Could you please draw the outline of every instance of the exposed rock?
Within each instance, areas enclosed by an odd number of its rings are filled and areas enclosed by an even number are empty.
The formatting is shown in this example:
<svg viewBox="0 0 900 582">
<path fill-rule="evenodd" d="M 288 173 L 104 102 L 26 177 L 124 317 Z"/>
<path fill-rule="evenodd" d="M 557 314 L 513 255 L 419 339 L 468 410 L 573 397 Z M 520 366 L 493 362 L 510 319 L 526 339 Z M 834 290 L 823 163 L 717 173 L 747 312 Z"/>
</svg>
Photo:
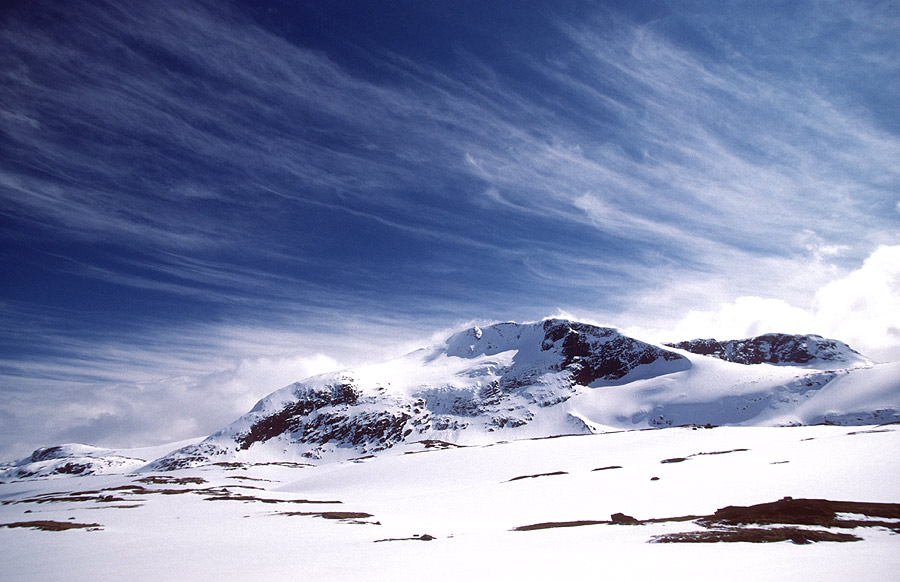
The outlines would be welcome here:
<svg viewBox="0 0 900 582">
<path fill-rule="evenodd" d="M 714 339 L 695 339 L 666 345 L 700 355 L 705 355 L 736 363 L 748 365 L 759 364 L 803 365 L 821 363 L 832 363 L 841 367 L 859 366 L 872 364 L 869 360 L 842 342 L 815 335 L 793 335 L 773 333 L 745 339 L 721 341 Z"/>
<path fill-rule="evenodd" d="M 611 522 L 615 524 L 638 524 L 639 522 L 635 517 L 621 513 L 615 513 L 611 515 Z"/>
</svg>

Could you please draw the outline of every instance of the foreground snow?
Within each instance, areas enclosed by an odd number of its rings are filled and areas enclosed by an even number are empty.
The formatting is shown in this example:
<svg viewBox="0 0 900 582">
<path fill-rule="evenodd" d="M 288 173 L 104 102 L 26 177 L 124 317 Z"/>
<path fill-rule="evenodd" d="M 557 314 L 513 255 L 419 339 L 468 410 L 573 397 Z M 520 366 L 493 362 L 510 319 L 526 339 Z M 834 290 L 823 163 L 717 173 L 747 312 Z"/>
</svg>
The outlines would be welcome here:
<svg viewBox="0 0 900 582">
<path fill-rule="evenodd" d="M 864 538 L 859 542 L 662 544 L 648 543 L 654 536 L 702 529 L 692 521 L 623 525 L 604 524 L 514 532 L 512 528 L 545 522 L 606 521 L 616 512 L 643 519 L 710 514 L 720 507 L 772 502 L 785 497 L 898 503 L 900 426 L 723 427 L 711 429 L 672 428 L 509 442 L 485 446 L 443 448 L 439 443 L 407 443 L 368 459 L 305 466 L 296 464 L 210 465 L 175 471 L 25 480 L 0 484 L 0 524 L 40 521 L 94 525 L 90 528 L 55 531 L 0 527 L 0 547 L 4 548 L 0 580 L 255 580 L 264 578 L 318 580 L 385 580 L 534 579 L 572 575 L 613 578 L 833 580 L 893 578 L 900 564 L 900 538 L 884 527 L 843 530 Z"/>
</svg>

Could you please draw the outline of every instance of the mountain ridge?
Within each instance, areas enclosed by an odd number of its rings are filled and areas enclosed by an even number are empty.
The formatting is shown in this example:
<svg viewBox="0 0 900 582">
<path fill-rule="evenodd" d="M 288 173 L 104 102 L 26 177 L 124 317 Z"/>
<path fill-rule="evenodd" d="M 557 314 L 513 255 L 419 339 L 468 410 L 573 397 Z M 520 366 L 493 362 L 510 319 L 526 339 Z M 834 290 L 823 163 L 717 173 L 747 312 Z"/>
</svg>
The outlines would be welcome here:
<svg viewBox="0 0 900 582">
<path fill-rule="evenodd" d="M 813 334 L 794 334 L 768 333 L 744 339 L 719 341 L 713 338 L 688 340 L 675 343 L 665 343 L 666 346 L 685 350 L 698 355 L 705 355 L 736 363 L 748 365 L 764 363 L 778 365 L 813 365 L 819 367 L 827 367 L 837 362 L 854 366 L 869 366 L 873 362 L 857 352 L 845 343 Z"/>
<path fill-rule="evenodd" d="M 698 340 L 658 345 L 626 336 L 613 328 L 554 318 L 531 323 L 508 322 L 465 328 L 436 345 L 414 351 L 391 361 L 313 376 L 271 392 L 240 418 L 203 440 L 173 451 L 147 464 L 144 470 L 170 470 L 218 462 L 327 462 L 361 457 L 418 443 L 485 444 L 507 440 L 685 425 L 875 424 L 900 420 L 900 363 L 875 365 L 843 343 L 811 335 L 767 334 L 743 340 Z M 105 472 L 121 462 L 100 453 L 85 454 L 72 450 L 76 463 L 26 459 L 0 469 L 0 479 L 55 474 Z"/>
</svg>

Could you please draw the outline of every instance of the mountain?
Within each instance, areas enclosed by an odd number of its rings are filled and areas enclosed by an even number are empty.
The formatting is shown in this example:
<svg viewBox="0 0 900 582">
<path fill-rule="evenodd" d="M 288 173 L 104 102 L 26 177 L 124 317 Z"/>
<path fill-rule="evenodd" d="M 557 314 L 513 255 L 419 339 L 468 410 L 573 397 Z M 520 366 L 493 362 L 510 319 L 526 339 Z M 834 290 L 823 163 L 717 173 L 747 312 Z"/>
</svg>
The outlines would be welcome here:
<svg viewBox="0 0 900 582">
<path fill-rule="evenodd" d="M 132 449 L 111 449 L 73 443 L 41 448 L 34 451 L 30 456 L 7 463 L 0 463 L 0 482 L 15 480 L 78 476 L 120 474 L 139 470 L 149 462 L 176 449 L 195 443 L 200 439 L 191 439 L 186 441 L 151 447 Z"/>
<path fill-rule="evenodd" d="M 707 355 L 731 362 L 748 365 L 764 363 L 779 365 L 803 365 L 827 368 L 837 366 L 846 367 L 869 366 L 872 362 L 842 342 L 815 335 L 794 335 L 771 333 L 755 337 L 738 340 L 719 341 L 714 339 L 697 339 L 664 345 L 682 349 L 698 355 Z"/>
<path fill-rule="evenodd" d="M 183 449 L 156 463 L 160 468 L 177 468 L 219 457 L 316 459 L 367 455 L 407 441 L 493 442 L 504 439 L 593 432 L 591 425 L 559 405 L 593 387 L 613 385 L 688 369 L 691 363 L 684 355 L 621 335 L 617 330 L 555 319 L 535 323 L 503 323 L 481 328 L 476 326 L 453 335 L 444 344 L 416 351 L 391 362 L 317 376 L 288 386 L 261 400 L 248 414 L 196 446 Z"/>
<path fill-rule="evenodd" d="M 138 469 L 147 462 L 143 460 L 118 454 L 114 451 L 81 444 L 73 443 L 37 449 L 31 456 L 5 466 L 0 466 L 0 479 L 17 479 L 63 475 L 79 475 L 117 473 Z"/>
<path fill-rule="evenodd" d="M 198 444 L 182 448 L 152 463 L 149 468 L 167 470 L 217 462 L 251 462 L 339 460 L 370 455 L 397 446 L 450 446 L 625 429 L 689 425 L 721 425 L 867 424 L 900 420 L 900 364 L 874 365 L 844 344 L 814 336 L 769 335 L 737 341 L 696 340 L 664 347 L 629 338 L 616 330 L 557 318 L 535 323 L 503 323 L 460 331 L 438 346 L 419 350 L 391 362 L 316 376 L 284 387 L 258 402 L 248 414 Z"/>
</svg>

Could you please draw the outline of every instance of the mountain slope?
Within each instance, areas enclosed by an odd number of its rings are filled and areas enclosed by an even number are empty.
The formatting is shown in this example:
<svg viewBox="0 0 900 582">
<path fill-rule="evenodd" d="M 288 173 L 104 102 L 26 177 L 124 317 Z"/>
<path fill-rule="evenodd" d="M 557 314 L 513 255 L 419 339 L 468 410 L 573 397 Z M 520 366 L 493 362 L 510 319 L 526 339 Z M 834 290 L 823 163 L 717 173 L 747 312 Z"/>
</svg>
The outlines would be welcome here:
<svg viewBox="0 0 900 582">
<path fill-rule="evenodd" d="M 405 441 L 432 440 L 471 443 L 495 442 L 504 439 L 593 432 L 593 427 L 560 405 L 590 389 L 687 370 L 691 361 L 683 355 L 624 336 L 614 329 L 555 319 L 530 324 L 504 323 L 482 328 L 476 327 L 454 334 L 442 345 L 417 351 L 392 362 L 318 376 L 290 385 L 261 400 L 248 414 L 195 447 L 190 447 L 159 461 L 156 468 L 176 468 L 227 455 L 242 458 L 336 458 L 371 454 Z"/>
<path fill-rule="evenodd" d="M 333 460 L 369 455 L 408 442 L 480 444 L 516 439 L 599 432 L 616 429 L 719 424 L 769 425 L 830 423 L 863 424 L 900 420 L 900 363 L 861 368 L 869 362 L 844 344 L 814 336 L 769 335 L 738 342 L 716 343 L 719 356 L 712 358 L 676 348 L 667 349 L 624 336 L 614 329 L 556 319 L 535 323 L 506 323 L 467 329 L 451 336 L 444 344 L 416 351 L 392 362 L 318 376 L 288 386 L 261 400 L 250 412 L 201 443 L 177 451 L 150 465 L 156 469 L 172 469 L 223 460 L 247 462 Z M 688 341 L 687 348 L 706 349 Z"/>
</svg>

